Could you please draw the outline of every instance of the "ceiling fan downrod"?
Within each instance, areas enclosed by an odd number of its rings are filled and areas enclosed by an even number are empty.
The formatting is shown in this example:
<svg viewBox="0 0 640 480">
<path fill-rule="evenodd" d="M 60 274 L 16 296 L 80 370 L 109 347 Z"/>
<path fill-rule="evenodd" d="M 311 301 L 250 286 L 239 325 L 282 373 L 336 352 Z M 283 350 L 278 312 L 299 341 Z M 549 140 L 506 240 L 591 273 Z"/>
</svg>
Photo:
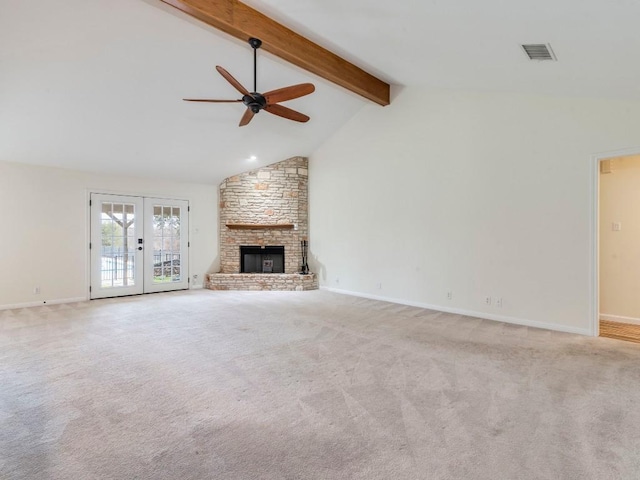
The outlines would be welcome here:
<svg viewBox="0 0 640 480">
<path fill-rule="evenodd" d="M 254 51 L 254 92 L 257 92 L 257 49 L 261 47 L 262 43 L 263 42 L 259 39 L 252 37 L 250 38 L 249 38 L 248 42 L 253 49 Z"/>
</svg>

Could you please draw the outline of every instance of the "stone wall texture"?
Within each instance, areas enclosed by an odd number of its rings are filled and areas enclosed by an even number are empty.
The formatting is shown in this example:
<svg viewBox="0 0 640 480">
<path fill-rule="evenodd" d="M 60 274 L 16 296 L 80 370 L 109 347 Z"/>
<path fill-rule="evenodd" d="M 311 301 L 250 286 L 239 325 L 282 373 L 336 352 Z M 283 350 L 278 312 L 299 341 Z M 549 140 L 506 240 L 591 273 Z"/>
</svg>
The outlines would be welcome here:
<svg viewBox="0 0 640 480">
<path fill-rule="evenodd" d="M 307 239 L 308 231 L 308 159 L 303 157 L 294 157 L 287 160 L 227 178 L 220 186 L 220 273 L 228 274 L 240 272 L 240 258 L 239 249 L 240 245 L 285 246 L 285 274 L 293 274 L 299 272 L 301 265 L 301 255 L 300 242 Z M 251 224 L 257 227 L 249 229 L 231 229 L 226 224 Z M 294 224 L 296 228 L 259 228 L 260 224 L 272 226 L 277 224 Z"/>
</svg>

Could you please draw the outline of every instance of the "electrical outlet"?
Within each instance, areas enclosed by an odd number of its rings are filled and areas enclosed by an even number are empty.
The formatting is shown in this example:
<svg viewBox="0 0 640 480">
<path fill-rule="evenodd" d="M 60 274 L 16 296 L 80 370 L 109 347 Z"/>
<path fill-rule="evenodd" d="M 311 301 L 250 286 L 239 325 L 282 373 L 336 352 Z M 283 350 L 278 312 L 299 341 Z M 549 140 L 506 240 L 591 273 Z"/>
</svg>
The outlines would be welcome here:
<svg viewBox="0 0 640 480">
<path fill-rule="evenodd" d="M 448 300 L 452 300 L 453 299 L 453 295 L 452 291 L 447 291 L 447 298 Z"/>
<path fill-rule="evenodd" d="M 490 296 L 486 296 L 484 300 L 484 301 L 486 305 L 490 305 L 492 304 L 492 300 Z"/>
<path fill-rule="evenodd" d="M 382 288 L 382 284 L 379 282 L 376 284 L 377 288 L 377 289 L 381 289 Z"/>
<path fill-rule="evenodd" d="M 338 284 L 340 283 L 340 278 L 338 277 L 335 278 L 335 283 Z"/>
<path fill-rule="evenodd" d="M 500 297 L 495 299 L 494 304 L 496 307 L 501 308 L 503 304 L 502 298 Z"/>
<path fill-rule="evenodd" d="M 33 293 L 37 295 L 38 294 L 40 294 L 40 288 L 41 287 L 38 286 L 34 287 Z"/>
</svg>

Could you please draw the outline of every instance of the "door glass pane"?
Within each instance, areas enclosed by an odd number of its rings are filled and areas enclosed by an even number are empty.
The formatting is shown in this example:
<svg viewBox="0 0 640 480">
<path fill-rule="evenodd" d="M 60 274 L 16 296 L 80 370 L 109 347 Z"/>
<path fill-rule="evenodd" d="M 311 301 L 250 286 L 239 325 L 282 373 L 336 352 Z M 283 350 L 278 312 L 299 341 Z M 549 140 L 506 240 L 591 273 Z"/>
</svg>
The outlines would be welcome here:
<svg viewBox="0 0 640 480">
<path fill-rule="evenodd" d="M 135 205 L 129 204 L 103 202 L 101 206 L 101 286 L 105 288 L 131 286 L 135 285 L 135 251 L 136 247 L 135 238 Z"/>
<path fill-rule="evenodd" d="M 153 283 L 181 282 L 180 257 L 180 238 L 181 208 L 175 207 L 154 205 L 153 210 L 153 222 L 154 236 L 153 240 L 154 252 L 154 266 Z"/>
</svg>

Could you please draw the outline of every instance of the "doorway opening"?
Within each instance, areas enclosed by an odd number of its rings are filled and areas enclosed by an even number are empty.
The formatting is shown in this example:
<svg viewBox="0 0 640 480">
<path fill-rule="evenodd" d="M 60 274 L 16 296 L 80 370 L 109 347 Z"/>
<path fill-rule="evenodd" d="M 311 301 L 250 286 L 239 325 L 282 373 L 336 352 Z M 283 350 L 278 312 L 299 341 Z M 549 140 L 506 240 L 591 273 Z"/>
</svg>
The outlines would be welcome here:
<svg viewBox="0 0 640 480">
<path fill-rule="evenodd" d="M 189 288 L 188 236 L 189 206 L 187 201 L 144 197 L 91 193 L 90 201 L 90 298 L 95 299 L 185 289 Z"/>
<path fill-rule="evenodd" d="M 596 157 L 596 191 L 595 254 L 596 279 L 594 300 L 595 308 L 594 331 L 596 335 L 632 341 L 640 342 L 640 250 L 640 150 Z"/>
</svg>

